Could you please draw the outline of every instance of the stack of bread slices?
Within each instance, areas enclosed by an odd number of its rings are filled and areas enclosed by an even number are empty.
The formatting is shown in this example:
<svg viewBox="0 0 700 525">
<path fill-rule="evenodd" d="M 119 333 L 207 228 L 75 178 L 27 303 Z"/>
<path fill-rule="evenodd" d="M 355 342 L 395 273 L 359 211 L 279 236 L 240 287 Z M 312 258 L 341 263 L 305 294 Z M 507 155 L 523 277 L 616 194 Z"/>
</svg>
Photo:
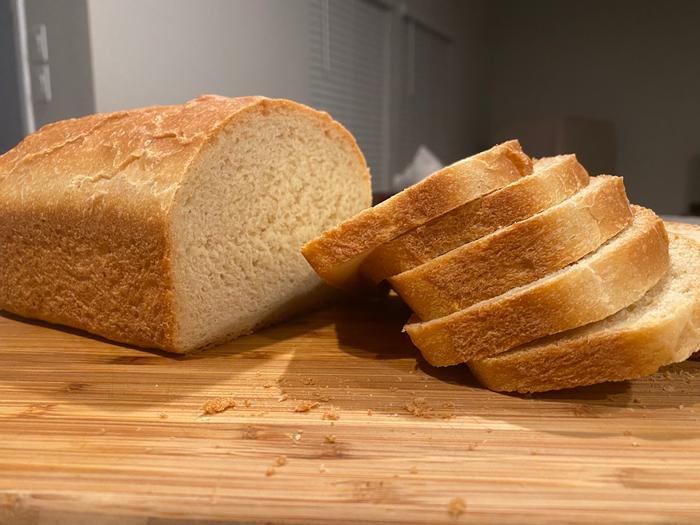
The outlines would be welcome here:
<svg viewBox="0 0 700 525">
<path fill-rule="evenodd" d="M 302 252 L 317 273 L 331 285 L 351 291 L 369 291 L 387 282 L 415 312 L 404 328 L 429 363 L 439 367 L 466 363 L 482 384 L 496 391 L 535 392 L 630 379 L 653 373 L 665 365 L 687 359 L 700 345 L 700 228 L 663 222 L 652 210 L 629 204 L 622 178 L 606 175 L 591 177 L 572 154 L 534 160 L 525 155 L 517 141 L 509 141 L 449 166 L 374 207 L 365 210 L 305 245 Z"/>
</svg>

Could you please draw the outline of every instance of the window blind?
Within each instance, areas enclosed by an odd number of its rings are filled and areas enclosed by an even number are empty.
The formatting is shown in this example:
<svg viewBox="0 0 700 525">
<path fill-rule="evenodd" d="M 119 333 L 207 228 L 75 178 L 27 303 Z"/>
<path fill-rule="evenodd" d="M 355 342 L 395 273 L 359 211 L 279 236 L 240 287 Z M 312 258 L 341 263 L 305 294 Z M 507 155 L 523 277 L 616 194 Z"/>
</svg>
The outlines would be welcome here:
<svg viewBox="0 0 700 525">
<path fill-rule="evenodd" d="M 375 191 L 389 191 L 388 156 L 388 129 L 387 106 L 388 102 L 390 13 L 384 5 L 367 0 L 311 0 L 311 102 L 315 107 L 327 111 L 353 133 L 366 157 L 373 175 L 373 184 Z"/>
</svg>

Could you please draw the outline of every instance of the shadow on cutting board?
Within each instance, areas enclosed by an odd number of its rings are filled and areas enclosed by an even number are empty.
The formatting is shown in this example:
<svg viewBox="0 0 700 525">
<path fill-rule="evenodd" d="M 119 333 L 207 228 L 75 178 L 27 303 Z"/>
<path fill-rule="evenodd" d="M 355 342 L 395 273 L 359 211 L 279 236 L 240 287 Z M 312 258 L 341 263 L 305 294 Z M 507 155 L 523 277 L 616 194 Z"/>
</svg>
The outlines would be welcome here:
<svg viewBox="0 0 700 525">
<path fill-rule="evenodd" d="M 580 437 L 594 436 L 587 430 L 594 425 L 600 433 L 619 434 L 627 418 L 675 418 L 681 404 L 690 410 L 700 397 L 700 363 L 689 363 L 672 367 L 664 373 L 638 381 L 606 384 L 531 396 L 506 395 L 492 392 L 480 387 L 465 366 L 434 368 L 426 363 L 401 329 L 410 312 L 397 296 L 390 296 L 382 300 L 352 299 L 293 319 L 193 356 L 181 357 L 116 344 L 81 332 L 8 316 L 1 320 L 15 322 L 16 337 L 22 337 L 21 350 L 0 353 L 0 384 L 39 408 L 28 407 L 25 417 L 38 417 L 42 405 L 50 413 L 80 409 L 96 410 L 96 418 L 120 414 L 157 418 L 160 411 L 182 415 L 184 421 L 194 421 L 203 403 L 219 396 L 234 396 L 239 402 L 251 398 L 253 406 L 248 412 L 260 411 L 288 418 L 299 402 L 320 402 L 320 407 L 292 417 L 318 419 L 330 408 L 347 411 L 366 416 L 370 425 L 372 413 L 447 429 L 454 418 L 470 418 L 481 428 L 501 425 Z M 653 440 L 680 439 L 700 431 L 690 427 L 668 434 L 663 425 L 655 425 L 645 437 Z M 245 408 L 239 406 L 229 416 L 211 420 L 245 423 Z"/>
</svg>

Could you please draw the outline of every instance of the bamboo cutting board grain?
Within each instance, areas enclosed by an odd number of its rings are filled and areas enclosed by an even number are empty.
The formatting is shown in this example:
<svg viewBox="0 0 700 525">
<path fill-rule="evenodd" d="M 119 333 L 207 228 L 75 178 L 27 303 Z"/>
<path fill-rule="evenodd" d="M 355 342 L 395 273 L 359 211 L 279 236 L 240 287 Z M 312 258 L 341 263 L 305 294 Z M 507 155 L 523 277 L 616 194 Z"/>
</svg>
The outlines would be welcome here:
<svg viewBox="0 0 700 525">
<path fill-rule="evenodd" d="M 700 521 L 700 362 L 678 364 L 648 379 L 530 397 L 500 395 L 479 388 L 464 367 L 438 371 L 415 359 L 418 355 L 400 329 L 409 312 L 392 297 L 387 302 L 346 304 L 302 317 L 189 358 L 177 358 L 118 345 L 68 330 L 0 315 L 0 523 L 43 524 L 299 523 L 576 523 L 580 522 L 691 523 Z M 203 414 L 204 403 L 223 397 L 235 400 L 236 408 L 210 415 Z"/>
</svg>

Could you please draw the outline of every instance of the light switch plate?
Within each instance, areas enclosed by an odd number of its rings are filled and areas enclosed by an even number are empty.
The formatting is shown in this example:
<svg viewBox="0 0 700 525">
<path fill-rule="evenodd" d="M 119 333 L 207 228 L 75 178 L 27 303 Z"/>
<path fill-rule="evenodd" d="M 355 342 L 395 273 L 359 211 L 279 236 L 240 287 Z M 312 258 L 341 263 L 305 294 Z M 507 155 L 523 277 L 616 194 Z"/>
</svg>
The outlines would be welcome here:
<svg viewBox="0 0 700 525">
<path fill-rule="evenodd" d="M 30 27 L 28 38 L 29 42 L 30 61 L 34 63 L 48 63 L 49 57 L 47 33 L 47 29 L 45 24 L 35 24 Z"/>
<path fill-rule="evenodd" d="M 37 102 L 42 102 L 47 103 L 52 101 L 52 95 L 50 69 L 49 64 L 31 65 L 31 77 L 33 98 Z"/>
</svg>

